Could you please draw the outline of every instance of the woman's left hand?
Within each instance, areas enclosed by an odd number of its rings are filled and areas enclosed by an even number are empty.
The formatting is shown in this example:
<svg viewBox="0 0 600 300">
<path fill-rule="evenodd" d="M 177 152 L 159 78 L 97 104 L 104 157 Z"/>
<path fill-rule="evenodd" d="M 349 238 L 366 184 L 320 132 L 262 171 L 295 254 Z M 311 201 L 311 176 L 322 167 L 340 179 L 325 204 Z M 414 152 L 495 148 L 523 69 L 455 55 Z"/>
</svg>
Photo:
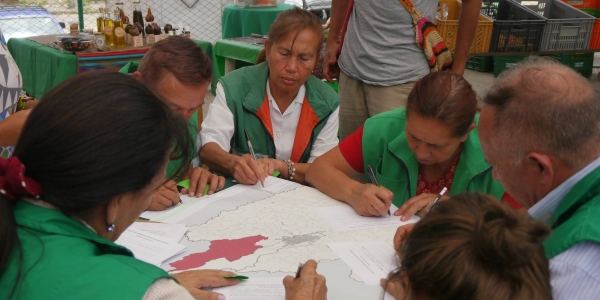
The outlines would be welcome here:
<svg viewBox="0 0 600 300">
<path fill-rule="evenodd" d="M 439 194 L 432 194 L 424 193 L 410 199 L 401 206 L 394 214 L 396 216 L 402 216 L 400 221 L 406 221 L 418 212 L 418 215 L 422 217 L 438 195 Z M 439 201 L 444 201 L 450 198 L 447 196 L 443 196 Z"/>
<path fill-rule="evenodd" d="M 210 288 L 235 285 L 239 283 L 240 281 L 236 279 L 227 279 L 223 276 L 235 276 L 235 273 L 217 270 L 196 270 L 192 271 L 187 271 L 171 275 L 178 280 L 180 285 L 190 292 L 193 297 L 198 300 L 217 300 L 220 294 L 209 291 L 201 290 L 201 288 Z"/>
</svg>

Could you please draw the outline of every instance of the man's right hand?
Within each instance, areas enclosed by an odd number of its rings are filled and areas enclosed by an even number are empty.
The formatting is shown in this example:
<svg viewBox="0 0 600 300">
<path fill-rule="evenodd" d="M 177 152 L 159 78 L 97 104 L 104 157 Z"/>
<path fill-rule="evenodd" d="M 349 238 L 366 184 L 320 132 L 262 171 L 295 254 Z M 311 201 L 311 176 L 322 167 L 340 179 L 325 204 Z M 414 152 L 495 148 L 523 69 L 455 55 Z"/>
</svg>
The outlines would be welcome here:
<svg viewBox="0 0 600 300">
<path fill-rule="evenodd" d="M 315 260 L 308 260 L 303 266 L 299 278 L 295 278 L 292 276 L 288 276 L 284 278 L 283 282 L 286 292 L 286 300 L 325 300 L 327 297 L 327 293 L 326 280 L 324 276 L 320 275 L 316 272 L 317 264 Z"/>
<path fill-rule="evenodd" d="M 360 184 L 353 188 L 351 198 L 346 202 L 349 204 L 362 216 L 382 216 L 387 215 L 388 211 L 390 208 L 393 198 L 393 193 L 385 188 L 370 184 Z"/>
<path fill-rule="evenodd" d="M 326 51 L 323 63 L 323 73 L 325 77 L 330 83 L 334 83 L 334 79 L 338 79 L 340 74 L 339 66 L 337 60 L 337 56 L 339 45 L 337 41 L 337 37 L 334 38 L 336 39 L 328 38 L 326 45 Z"/>
<path fill-rule="evenodd" d="M 264 181 L 267 176 L 268 176 L 253 159 L 251 155 L 247 154 L 238 158 L 234 164 L 230 172 L 237 181 L 242 184 L 249 185 L 253 185 L 260 181 Z"/>
<path fill-rule="evenodd" d="M 180 198 L 176 182 L 172 180 L 168 180 L 168 181 L 156 190 L 154 192 L 152 196 L 152 201 L 146 210 L 153 211 L 161 211 L 167 208 L 177 204 L 180 202 Z"/>
</svg>

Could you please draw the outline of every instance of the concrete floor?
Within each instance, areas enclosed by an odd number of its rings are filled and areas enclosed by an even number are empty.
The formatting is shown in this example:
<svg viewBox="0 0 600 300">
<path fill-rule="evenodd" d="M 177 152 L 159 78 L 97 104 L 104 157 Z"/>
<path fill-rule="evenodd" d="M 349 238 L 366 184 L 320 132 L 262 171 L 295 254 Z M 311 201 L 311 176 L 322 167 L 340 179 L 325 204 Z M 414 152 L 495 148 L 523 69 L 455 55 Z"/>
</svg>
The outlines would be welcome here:
<svg viewBox="0 0 600 300">
<path fill-rule="evenodd" d="M 484 73 L 470 70 L 466 70 L 464 77 L 471 83 L 479 98 L 482 99 L 485 95 L 493 83 L 495 78 L 494 79 L 493 73 Z M 593 73 L 589 80 L 591 84 L 600 90 L 600 81 L 598 75 L 600 68 L 600 53 L 595 53 L 594 66 L 599 66 L 599 68 L 595 68 Z M 205 97 L 205 102 L 203 106 L 203 117 L 206 117 L 208 110 L 208 106 L 213 102 L 214 97 L 209 89 Z"/>
</svg>

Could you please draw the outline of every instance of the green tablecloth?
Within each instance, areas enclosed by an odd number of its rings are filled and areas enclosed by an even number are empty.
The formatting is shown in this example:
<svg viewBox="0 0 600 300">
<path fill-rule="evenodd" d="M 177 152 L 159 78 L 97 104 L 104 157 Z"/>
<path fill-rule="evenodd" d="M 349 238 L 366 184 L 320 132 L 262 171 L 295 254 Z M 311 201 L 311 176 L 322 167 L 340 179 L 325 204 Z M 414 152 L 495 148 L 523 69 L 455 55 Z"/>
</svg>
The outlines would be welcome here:
<svg viewBox="0 0 600 300">
<path fill-rule="evenodd" d="M 11 38 L 8 43 L 8 48 L 19 68 L 23 79 L 23 89 L 31 95 L 38 99 L 42 97 L 47 91 L 71 77 L 77 75 L 77 59 L 76 55 L 63 53 L 63 52 L 27 39 L 19 38 Z M 195 41 L 209 56 L 213 62 L 213 69 L 215 64 L 212 48 L 212 44 L 208 42 L 195 40 Z M 220 77 L 216 71 L 212 85 L 213 94 L 215 92 L 216 81 Z"/>
<path fill-rule="evenodd" d="M 225 6 L 222 17 L 222 38 L 243 37 L 250 36 L 252 33 L 264 35 L 268 33 L 270 27 L 280 12 L 293 8 L 293 5 L 285 4 L 278 4 L 277 7 L 251 8 L 240 8 L 233 4 Z"/>
<path fill-rule="evenodd" d="M 227 58 L 236 60 L 235 69 L 237 69 L 245 66 L 254 65 L 260 52 L 265 47 L 231 40 L 218 40 L 214 46 L 213 51 L 215 62 L 213 65 L 218 71 L 214 71 L 213 83 L 225 75 L 225 61 Z M 334 84 L 327 82 L 337 93 L 338 89 L 338 83 L 336 80 Z M 213 87 L 213 93 L 217 90 Z"/>
<path fill-rule="evenodd" d="M 75 55 L 71 54 L 67 54 L 60 51 L 27 39 L 17 38 L 13 38 L 8 41 L 8 48 L 19 68 L 23 79 L 23 89 L 31 95 L 39 99 L 46 92 L 56 85 L 77 74 L 77 59 Z"/>
</svg>

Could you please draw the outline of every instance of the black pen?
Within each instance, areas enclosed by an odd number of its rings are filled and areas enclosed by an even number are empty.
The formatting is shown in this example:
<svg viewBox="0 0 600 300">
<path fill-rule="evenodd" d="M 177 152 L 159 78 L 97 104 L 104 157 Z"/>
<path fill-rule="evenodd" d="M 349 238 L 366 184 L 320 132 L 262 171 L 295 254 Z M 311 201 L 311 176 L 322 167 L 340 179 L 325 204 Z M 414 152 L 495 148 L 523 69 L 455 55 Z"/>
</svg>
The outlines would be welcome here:
<svg viewBox="0 0 600 300">
<path fill-rule="evenodd" d="M 244 129 L 245 136 L 247 141 L 247 144 L 249 148 L 250 153 L 254 161 L 256 162 L 257 160 L 253 147 L 251 141 L 249 137 L 249 135 L 246 129 Z M 260 180 L 262 186 L 264 189 L 264 181 L 262 180 Z"/>
<path fill-rule="evenodd" d="M 435 199 L 431 205 L 426 212 L 427 213 L 431 210 L 434 205 L 440 200 L 442 196 L 446 193 L 447 189 L 445 186 Z"/>
<path fill-rule="evenodd" d="M 380 187 L 380 184 L 378 182 L 374 172 L 371 166 L 369 164 L 367 167 L 368 174 L 370 178 L 372 183 L 379 187 Z M 391 216 L 390 210 L 388 208 L 388 216 Z"/>
<path fill-rule="evenodd" d="M 304 264 L 300 263 L 299 264 L 296 274 L 295 278 L 300 278 L 300 275 L 303 265 Z"/>
</svg>

